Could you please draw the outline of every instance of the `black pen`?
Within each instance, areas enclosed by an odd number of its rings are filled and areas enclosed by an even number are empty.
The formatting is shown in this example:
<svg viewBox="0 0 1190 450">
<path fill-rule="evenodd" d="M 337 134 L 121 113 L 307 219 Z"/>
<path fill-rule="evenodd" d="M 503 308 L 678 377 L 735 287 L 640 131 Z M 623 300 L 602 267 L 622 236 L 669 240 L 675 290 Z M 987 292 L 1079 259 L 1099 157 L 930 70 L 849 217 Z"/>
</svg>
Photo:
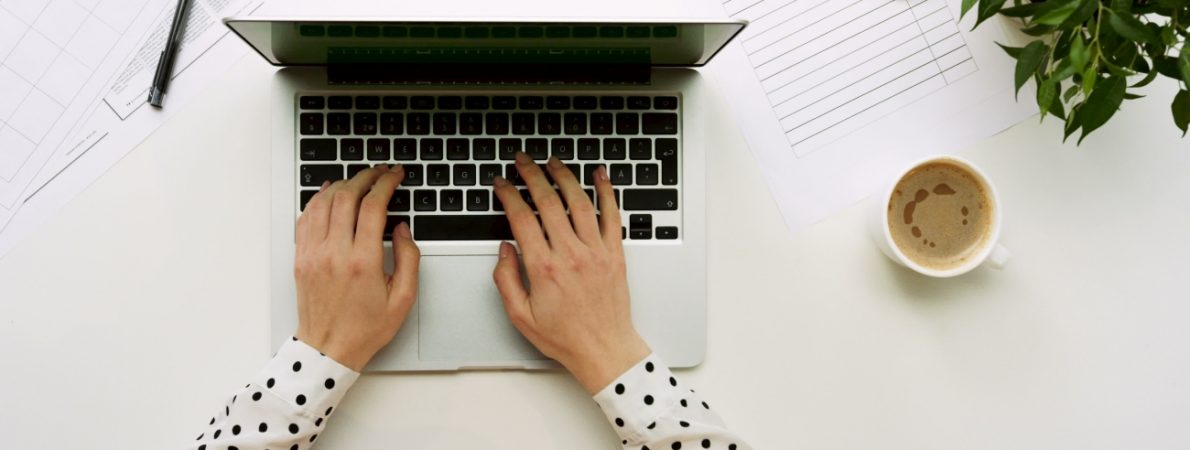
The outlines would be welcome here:
<svg viewBox="0 0 1190 450">
<path fill-rule="evenodd" d="M 178 0 L 173 20 L 165 47 L 161 53 L 153 83 L 149 93 L 148 100 L 151 106 L 160 108 L 169 81 L 177 51 L 180 46 L 185 20 L 187 0 Z"/>
</svg>

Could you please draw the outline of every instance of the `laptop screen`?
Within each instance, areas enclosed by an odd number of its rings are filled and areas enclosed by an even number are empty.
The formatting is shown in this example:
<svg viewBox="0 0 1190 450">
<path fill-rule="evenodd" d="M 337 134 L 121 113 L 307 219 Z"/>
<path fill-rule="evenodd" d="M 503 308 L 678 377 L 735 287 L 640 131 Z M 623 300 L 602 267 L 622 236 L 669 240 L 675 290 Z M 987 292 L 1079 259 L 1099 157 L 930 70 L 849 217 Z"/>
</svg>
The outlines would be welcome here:
<svg viewBox="0 0 1190 450">
<path fill-rule="evenodd" d="M 426 63 L 509 64 L 640 64 L 674 66 L 701 66 L 743 28 L 743 22 L 634 22 L 624 23 L 572 21 L 566 22 L 523 21 L 517 22 L 477 22 L 332 20 L 317 21 L 228 18 L 225 23 L 274 65 L 318 65 L 376 63 L 383 64 L 422 64 Z"/>
</svg>

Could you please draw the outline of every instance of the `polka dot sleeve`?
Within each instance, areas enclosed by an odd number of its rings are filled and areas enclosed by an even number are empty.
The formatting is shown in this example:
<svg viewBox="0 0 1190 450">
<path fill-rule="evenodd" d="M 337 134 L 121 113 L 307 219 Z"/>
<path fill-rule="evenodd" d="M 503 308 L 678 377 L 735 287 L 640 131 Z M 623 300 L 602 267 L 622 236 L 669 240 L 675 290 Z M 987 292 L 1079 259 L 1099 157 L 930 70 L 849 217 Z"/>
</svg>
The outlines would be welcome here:
<svg viewBox="0 0 1190 450">
<path fill-rule="evenodd" d="M 310 448 L 338 404 L 359 375 L 295 338 L 291 338 L 278 351 L 274 357 L 253 381 L 233 396 L 209 422 L 204 430 L 187 448 L 200 450 L 301 449 Z"/>
<path fill-rule="evenodd" d="M 625 449 L 642 450 L 718 449 L 731 450 L 752 449 L 740 437 L 727 430 L 722 420 L 694 390 L 682 384 L 667 367 L 658 362 L 655 354 L 647 357 L 594 396 L 618 434 Z"/>
</svg>

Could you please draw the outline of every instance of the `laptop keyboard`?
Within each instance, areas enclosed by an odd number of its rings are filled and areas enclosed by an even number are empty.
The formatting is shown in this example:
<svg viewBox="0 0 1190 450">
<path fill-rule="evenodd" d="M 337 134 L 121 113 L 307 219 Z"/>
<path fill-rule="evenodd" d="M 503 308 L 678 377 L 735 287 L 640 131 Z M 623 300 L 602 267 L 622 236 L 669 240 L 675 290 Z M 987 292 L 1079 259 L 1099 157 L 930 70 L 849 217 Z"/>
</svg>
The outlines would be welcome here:
<svg viewBox="0 0 1190 450">
<path fill-rule="evenodd" d="M 678 95 L 321 95 L 301 94 L 298 98 L 298 204 L 301 211 L 323 182 L 345 179 L 374 164 L 403 164 L 407 177 L 388 206 L 389 214 L 385 240 L 399 221 L 409 222 L 416 240 L 453 241 L 513 240 L 502 206 L 490 189 L 496 176 L 503 176 L 520 188 L 523 199 L 535 206 L 514 165 L 515 152 L 523 151 L 543 165 L 550 156 L 557 156 L 576 176 L 594 202 L 594 170 L 606 164 L 622 213 L 623 237 L 632 240 L 671 240 L 679 238 L 680 109 Z"/>
</svg>

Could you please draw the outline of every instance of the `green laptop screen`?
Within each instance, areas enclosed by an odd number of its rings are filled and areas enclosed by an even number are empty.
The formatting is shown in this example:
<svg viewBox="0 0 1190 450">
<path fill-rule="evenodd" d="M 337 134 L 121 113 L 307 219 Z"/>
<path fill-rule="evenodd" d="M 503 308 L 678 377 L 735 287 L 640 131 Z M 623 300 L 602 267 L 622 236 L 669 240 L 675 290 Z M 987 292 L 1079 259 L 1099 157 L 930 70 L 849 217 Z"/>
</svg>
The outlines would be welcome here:
<svg viewBox="0 0 1190 450">
<path fill-rule="evenodd" d="M 308 65 L 382 63 L 423 63 L 564 64 L 568 63 L 601 64 L 703 65 L 744 26 L 739 23 L 700 23 L 462 22 L 288 21 L 257 19 L 239 20 L 229 19 L 226 24 L 274 65 Z"/>
</svg>

